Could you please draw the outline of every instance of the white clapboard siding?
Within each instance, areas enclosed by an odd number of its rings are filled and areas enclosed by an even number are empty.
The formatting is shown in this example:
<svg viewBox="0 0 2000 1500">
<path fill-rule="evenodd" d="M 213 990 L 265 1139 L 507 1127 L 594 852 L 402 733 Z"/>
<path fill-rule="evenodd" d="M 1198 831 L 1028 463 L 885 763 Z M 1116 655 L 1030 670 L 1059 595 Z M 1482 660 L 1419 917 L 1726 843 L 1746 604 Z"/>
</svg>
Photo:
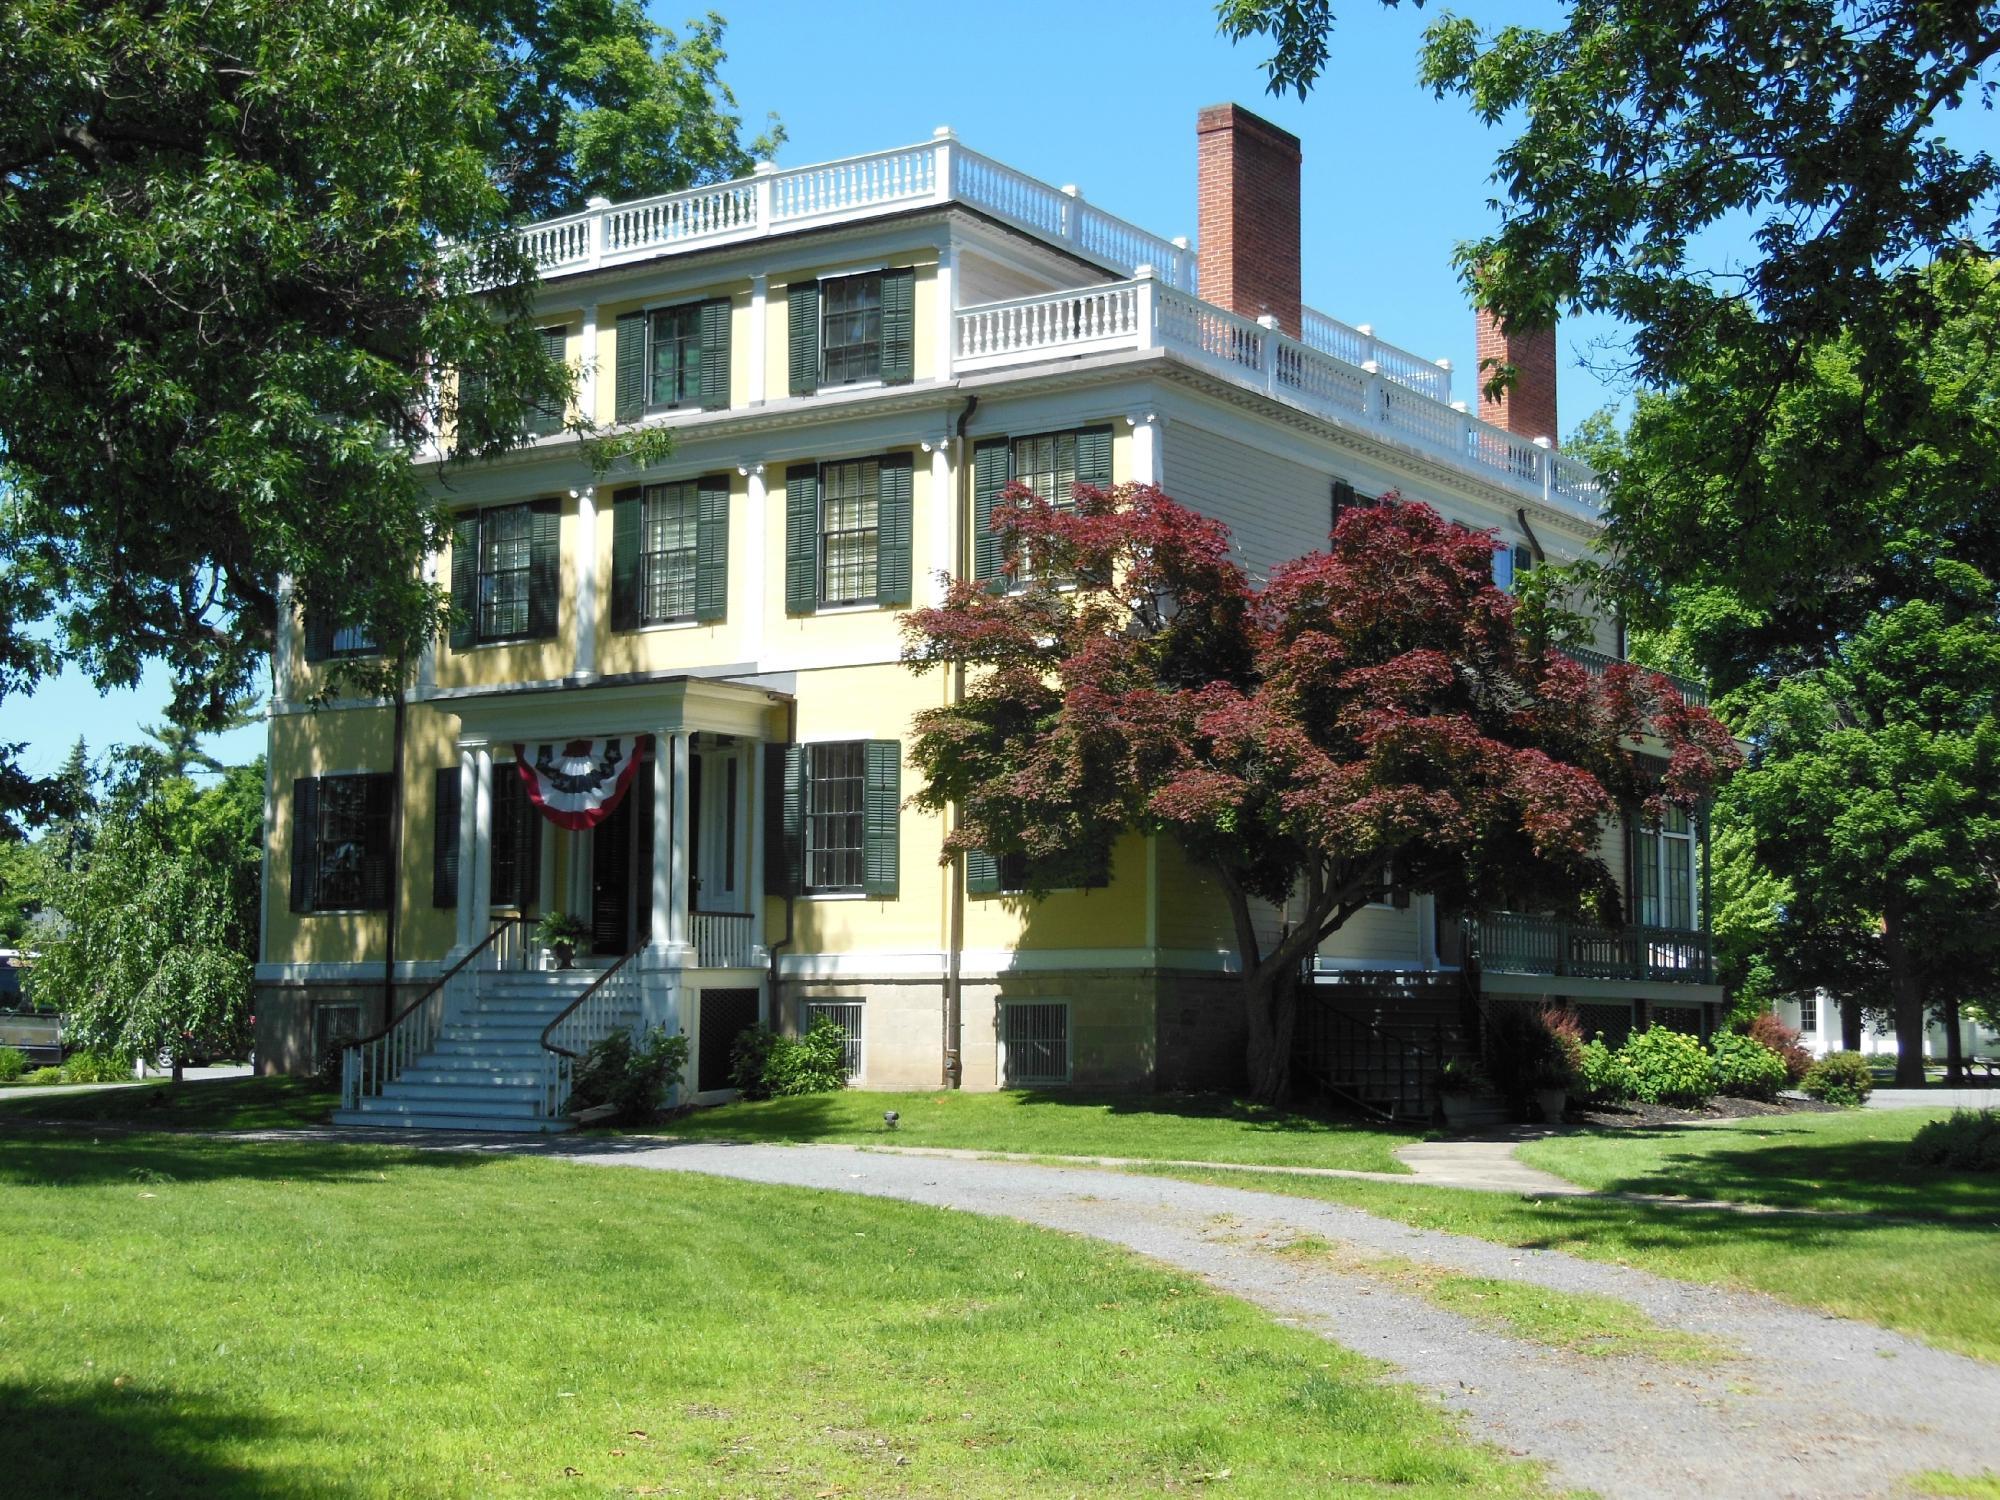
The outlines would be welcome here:
<svg viewBox="0 0 2000 1500">
<path fill-rule="evenodd" d="M 1330 526 L 1332 470 L 1322 471 L 1265 453 L 1247 444 L 1185 423 L 1169 423 L 1163 432 L 1164 489 L 1177 500 L 1228 524 L 1242 563 L 1261 579 L 1277 564 L 1325 546 Z"/>
</svg>

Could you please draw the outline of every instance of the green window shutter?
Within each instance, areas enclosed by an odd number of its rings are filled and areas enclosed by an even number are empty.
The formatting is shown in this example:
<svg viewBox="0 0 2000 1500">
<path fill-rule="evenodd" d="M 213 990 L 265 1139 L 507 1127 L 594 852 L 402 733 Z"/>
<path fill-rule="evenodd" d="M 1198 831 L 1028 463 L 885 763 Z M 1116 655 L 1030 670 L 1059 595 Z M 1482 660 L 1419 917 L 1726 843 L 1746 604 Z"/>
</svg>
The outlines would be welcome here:
<svg viewBox="0 0 2000 1500">
<path fill-rule="evenodd" d="M 1000 539 L 991 529 L 992 518 L 1001 492 L 1009 482 L 1011 462 L 1010 442 L 1004 438 L 989 438 L 975 443 L 973 454 L 973 575 L 975 580 L 998 579 L 1002 561 Z"/>
<path fill-rule="evenodd" d="M 908 267 L 883 272 L 881 279 L 881 378 L 885 384 L 910 383 L 914 378 L 914 271 Z"/>
<path fill-rule="evenodd" d="M 701 357 L 700 404 L 705 409 L 722 409 L 729 405 L 730 363 L 731 301 L 725 298 L 704 302 L 701 306 L 700 320 L 702 353 Z"/>
<path fill-rule="evenodd" d="M 294 912 L 310 912 L 314 907 L 314 879 L 317 865 L 318 805 L 318 783 L 316 778 L 302 777 L 294 780 L 292 789 L 290 909 Z"/>
<path fill-rule="evenodd" d="M 877 524 L 877 603 L 884 605 L 906 605 L 911 602 L 913 562 L 912 549 L 912 456 L 908 453 L 885 455 L 879 462 L 879 478 Z"/>
<path fill-rule="evenodd" d="M 967 850 L 964 857 L 966 889 L 969 894 L 994 894 L 1002 890 L 999 863 L 995 857 L 983 850 Z"/>
<path fill-rule="evenodd" d="M 493 769 L 492 903 L 524 910 L 535 902 L 538 896 L 542 820 L 529 798 L 516 763 L 496 762 Z"/>
<path fill-rule="evenodd" d="M 1337 528 L 1344 512 L 1357 504 L 1357 497 L 1353 485 L 1344 479 L 1335 478 L 1332 482 L 1331 491 L 1329 532 Z"/>
<path fill-rule="evenodd" d="M 529 432 L 535 436 L 544 436 L 560 431 L 563 424 L 564 411 L 561 401 L 537 405 L 529 419 Z M 566 357 L 566 327 L 544 328 L 539 331 L 545 358 L 552 363 L 562 364 Z"/>
<path fill-rule="evenodd" d="M 820 348 L 820 316 L 819 287 L 816 281 L 792 283 L 787 292 L 789 364 L 789 388 L 792 395 L 811 395 L 817 391 Z"/>
<path fill-rule="evenodd" d="M 360 910 L 387 910 L 390 904 L 394 854 L 393 832 L 394 820 L 395 775 L 386 773 L 368 773 L 364 778 L 362 876 Z"/>
<path fill-rule="evenodd" d="M 461 793 L 460 770 L 455 767 L 443 767 L 435 772 L 434 817 L 433 880 L 432 905 L 438 908 L 449 908 L 457 906 Z"/>
<path fill-rule="evenodd" d="M 451 565 L 451 607 L 450 646 L 455 650 L 465 650 L 473 645 L 476 638 L 477 618 L 479 523 L 477 513 L 468 513 L 454 520 Z"/>
<path fill-rule="evenodd" d="M 640 575 L 641 567 L 643 512 L 642 489 L 634 486 L 619 489 L 613 497 L 613 558 L 611 588 L 611 628 L 616 631 L 629 631 L 639 627 L 642 589 Z"/>
<path fill-rule="evenodd" d="M 793 465 L 787 471 L 786 540 L 786 610 L 792 614 L 811 614 L 818 605 L 818 582 L 819 472 L 816 465 Z"/>
<path fill-rule="evenodd" d="M 529 605 L 530 637 L 547 638 L 556 636 L 561 590 L 560 520 L 561 504 L 560 499 L 550 498 L 532 502 L 533 518 Z"/>
<path fill-rule="evenodd" d="M 727 474 L 703 476 L 698 483 L 695 599 L 695 616 L 697 620 L 709 621 L 725 619 L 727 606 L 730 482 Z"/>
<path fill-rule="evenodd" d="M 646 313 L 633 312 L 619 315 L 616 321 L 616 355 L 615 420 L 622 423 L 636 421 L 643 417 L 647 401 L 646 340 Z"/>
<path fill-rule="evenodd" d="M 309 663 L 324 662 L 334 654 L 335 625 L 331 612 L 323 606 L 314 606 L 302 611 L 302 638 L 304 659 Z"/>
<path fill-rule="evenodd" d="M 894 899 L 898 893 L 900 815 L 900 743 L 893 740 L 872 740 L 865 742 L 864 831 L 864 891 L 866 895 Z"/>
<path fill-rule="evenodd" d="M 803 846 L 805 795 L 803 747 L 796 745 L 764 745 L 765 849 L 765 895 L 795 896 L 803 890 Z"/>
<path fill-rule="evenodd" d="M 1112 485 L 1112 427 L 1106 425 L 1081 429 L 1076 436 L 1076 483 L 1107 490 Z"/>
</svg>

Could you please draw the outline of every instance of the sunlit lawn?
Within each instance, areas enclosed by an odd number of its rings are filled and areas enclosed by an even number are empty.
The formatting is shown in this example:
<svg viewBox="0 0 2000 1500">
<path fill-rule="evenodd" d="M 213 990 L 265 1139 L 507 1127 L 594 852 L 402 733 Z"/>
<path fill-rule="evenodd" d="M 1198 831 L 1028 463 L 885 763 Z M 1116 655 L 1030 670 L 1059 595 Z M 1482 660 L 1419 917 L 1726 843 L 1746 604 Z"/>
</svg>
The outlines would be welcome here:
<svg viewBox="0 0 2000 1500">
<path fill-rule="evenodd" d="M 1465 1443 L 1421 1396 L 1377 1381 L 1368 1361 L 1132 1257 L 1078 1238 L 912 1205 L 556 1161 L 334 1145 L 131 1135 L 107 1142 L 15 1133 L 0 1146 L 0 1212 L 9 1228 L 0 1268 L 0 1473 L 10 1494 L 78 1496 L 747 1495 L 1117 1496 L 1223 1487 L 1237 1496 L 1536 1494 L 1535 1471 Z"/>
<path fill-rule="evenodd" d="M 939 1147 L 1048 1156 L 1079 1155 L 1405 1172 L 1391 1154 L 1396 1147 L 1423 1138 L 1422 1132 L 1372 1125 L 1341 1117 L 1268 1109 L 1216 1095 L 1158 1094 L 1098 1095 L 1055 1091 L 885 1093 L 857 1091 L 727 1105 L 699 1112 L 667 1128 L 676 1134 L 720 1139 Z M 890 1109 L 901 1117 L 893 1132 L 883 1120 Z"/>
</svg>

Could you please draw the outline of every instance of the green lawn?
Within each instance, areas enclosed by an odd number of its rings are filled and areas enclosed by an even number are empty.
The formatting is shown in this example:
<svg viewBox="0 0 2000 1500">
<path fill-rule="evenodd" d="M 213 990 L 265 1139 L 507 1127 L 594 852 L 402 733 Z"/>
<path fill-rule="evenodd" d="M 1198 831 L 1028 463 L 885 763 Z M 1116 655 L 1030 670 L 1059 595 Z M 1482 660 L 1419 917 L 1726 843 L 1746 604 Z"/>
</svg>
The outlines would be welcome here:
<svg viewBox="0 0 2000 1500">
<path fill-rule="evenodd" d="M 1721 1125 L 1650 1130 L 1612 1129 L 1564 1135 L 1526 1144 L 1516 1153 L 1524 1160 L 1584 1186 L 1606 1191 L 1672 1194 L 1695 1198 L 1972 1221 L 1990 1228 L 2000 1221 L 2000 1176 L 1907 1167 L 1903 1162 L 1904 1147 L 1921 1125 L 1950 1111 L 1912 1109 L 1764 1117 Z"/>
<path fill-rule="evenodd" d="M 46 1094 L 30 1088 L 0 1098 L 0 1121 L 30 1119 L 131 1125 L 152 1128 L 235 1130 L 276 1129 L 325 1124 L 337 1101 L 337 1092 L 322 1090 L 313 1080 L 287 1077 L 246 1077 L 189 1081 L 174 1086 L 169 1080 L 123 1085 L 86 1093 Z"/>
<path fill-rule="evenodd" d="M 1349 1119 L 1263 1108 L 1217 1095 L 1130 1094 L 1098 1095 L 1065 1091 L 980 1093 L 935 1091 L 908 1093 L 847 1092 L 728 1105 L 702 1111 L 671 1128 L 684 1136 L 740 1140 L 922 1146 L 1050 1156 L 1079 1155 L 1337 1168 L 1401 1173 L 1407 1170 L 1390 1155 L 1396 1147 L 1424 1138 L 1421 1132 L 1374 1126 Z M 898 1129 L 888 1131 L 882 1117 L 888 1109 L 900 1113 Z"/>
<path fill-rule="evenodd" d="M 1539 1494 L 1537 1470 L 1468 1443 L 1415 1391 L 1377 1383 L 1371 1362 L 1127 1255 L 1076 1238 L 924 1207 L 666 1174 L 460 1153 L 138 1135 L 109 1142 L 16 1134 L 0 1153 L 0 1205 L 9 1245 L 0 1262 L 0 1471 L 15 1494 L 265 1496 L 488 1494 L 1055 1496 L 1176 1492 L 1223 1481 L 1235 1496 Z"/>
</svg>

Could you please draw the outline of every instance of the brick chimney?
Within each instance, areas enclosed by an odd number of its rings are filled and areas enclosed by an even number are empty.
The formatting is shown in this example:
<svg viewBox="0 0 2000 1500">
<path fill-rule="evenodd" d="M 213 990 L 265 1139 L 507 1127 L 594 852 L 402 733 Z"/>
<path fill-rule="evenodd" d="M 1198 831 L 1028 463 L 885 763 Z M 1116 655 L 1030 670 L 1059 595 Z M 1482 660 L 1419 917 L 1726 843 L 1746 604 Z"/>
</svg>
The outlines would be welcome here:
<svg viewBox="0 0 2000 1500">
<path fill-rule="evenodd" d="M 1201 298 L 1246 318 L 1273 315 L 1285 333 L 1299 336 L 1301 317 L 1300 143 L 1296 137 L 1233 103 L 1206 107 L 1198 113 L 1198 273 Z"/>
<path fill-rule="evenodd" d="M 1527 438 L 1546 437 L 1554 444 L 1558 436 L 1556 396 L 1557 376 L 1557 349 L 1555 328 L 1515 333 L 1503 329 L 1493 314 L 1483 309 L 1477 310 L 1477 379 L 1480 387 L 1479 408 L 1480 419 Z M 1515 367 L 1514 383 L 1497 397 L 1489 396 L 1484 387 L 1501 365 Z"/>
</svg>

